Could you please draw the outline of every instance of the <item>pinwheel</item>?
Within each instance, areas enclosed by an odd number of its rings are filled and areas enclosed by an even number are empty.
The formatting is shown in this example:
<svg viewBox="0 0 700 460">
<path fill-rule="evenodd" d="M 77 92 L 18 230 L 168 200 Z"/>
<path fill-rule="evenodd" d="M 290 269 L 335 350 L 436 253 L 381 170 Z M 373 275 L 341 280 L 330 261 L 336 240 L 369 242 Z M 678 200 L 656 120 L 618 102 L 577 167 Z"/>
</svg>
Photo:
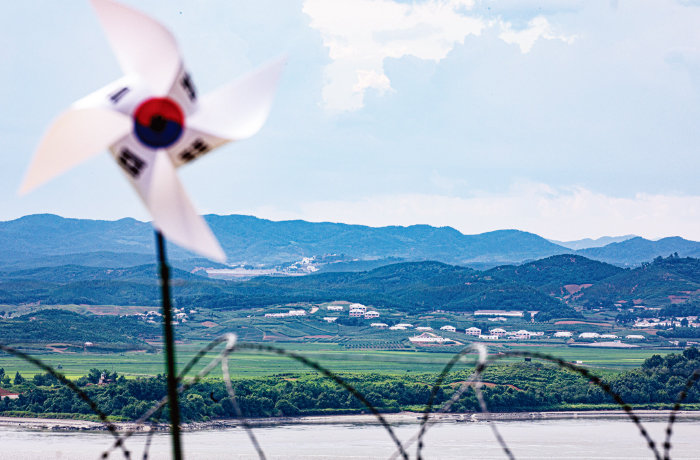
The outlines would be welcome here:
<svg viewBox="0 0 700 460">
<path fill-rule="evenodd" d="M 261 128 L 267 117 L 284 60 L 279 59 L 242 78 L 198 98 L 192 79 L 184 66 L 174 37 L 164 26 L 142 13 L 110 0 L 91 0 L 125 76 L 76 102 L 55 121 L 41 141 L 20 190 L 24 194 L 103 150 L 108 149 L 139 195 L 152 217 L 154 227 L 168 239 L 185 248 L 218 261 L 225 261 L 225 254 L 209 227 L 193 206 L 176 174 L 176 169 L 228 142 L 249 138 Z"/>
<path fill-rule="evenodd" d="M 278 60 L 198 99 L 191 77 L 184 66 L 174 37 L 165 27 L 142 13 L 110 0 L 91 0 L 125 76 L 76 102 L 55 121 L 41 141 L 20 190 L 24 194 L 105 149 L 109 150 L 139 195 L 152 216 L 155 229 L 160 271 L 167 380 L 174 459 L 182 459 L 180 439 L 178 396 L 168 268 L 165 254 L 164 237 L 185 248 L 219 261 L 225 260 L 225 254 L 211 230 L 193 206 L 177 176 L 176 169 L 228 142 L 248 138 L 260 129 L 267 117 L 284 60 Z"/>
</svg>

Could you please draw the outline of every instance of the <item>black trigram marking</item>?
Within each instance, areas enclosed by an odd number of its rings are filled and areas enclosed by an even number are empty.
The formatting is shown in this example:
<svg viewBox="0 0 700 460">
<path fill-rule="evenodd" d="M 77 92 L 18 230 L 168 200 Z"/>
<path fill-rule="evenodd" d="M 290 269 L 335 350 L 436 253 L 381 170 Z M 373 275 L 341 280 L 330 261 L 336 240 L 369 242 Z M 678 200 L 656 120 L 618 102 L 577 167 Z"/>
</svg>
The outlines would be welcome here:
<svg viewBox="0 0 700 460">
<path fill-rule="evenodd" d="M 123 98 L 130 90 L 131 89 L 127 87 L 123 87 L 109 96 L 109 99 L 115 104 L 119 102 L 119 100 Z"/>
<path fill-rule="evenodd" d="M 180 153 L 179 158 L 184 162 L 188 162 L 193 160 L 199 156 L 207 152 L 210 148 L 202 139 L 197 138 L 190 146 Z"/>
<path fill-rule="evenodd" d="M 183 88 L 187 93 L 188 96 L 193 102 L 196 98 L 196 91 L 193 83 L 189 74 L 186 72 L 180 82 Z"/>
<path fill-rule="evenodd" d="M 123 148 L 120 153 L 118 160 L 121 167 L 129 174 L 134 178 L 138 178 L 141 172 L 146 165 L 145 161 L 126 148 Z"/>
</svg>

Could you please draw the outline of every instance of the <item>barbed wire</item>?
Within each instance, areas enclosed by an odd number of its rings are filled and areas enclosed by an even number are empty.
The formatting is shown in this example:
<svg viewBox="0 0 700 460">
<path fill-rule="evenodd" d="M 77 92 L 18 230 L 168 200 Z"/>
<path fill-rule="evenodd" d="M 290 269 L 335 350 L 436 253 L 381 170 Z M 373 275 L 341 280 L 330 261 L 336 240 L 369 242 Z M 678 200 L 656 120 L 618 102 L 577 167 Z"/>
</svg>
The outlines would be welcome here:
<svg viewBox="0 0 700 460">
<path fill-rule="evenodd" d="M 474 389 L 481 413 L 486 414 L 486 419 L 497 441 L 509 459 L 515 458 L 498 430 L 495 421 L 490 418 L 482 387 L 484 383 L 481 378 L 487 367 L 502 359 L 517 357 L 537 359 L 553 363 L 559 367 L 579 374 L 611 396 L 636 426 L 657 460 L 670 460 L 671 440 L 678 413 L 693 386 L 700 380 L 700 369 L 696 369 L 687 380 L 669 415 L 662 458 L 655 442 L 629 404 L 605 382 L 585 368 L 545 353 L 515 350 L 489 356 L 483 344 L 472 344 L 454 354 L 439 374 L 433 385 L 421 419 L 420 426 L 416 434 L 403 443 L 399 440 L 391 426 L 377 408 L 368 401 L 364 395 L 336 373 L 317 362 L 298 353 L 276 346 L 253 343 L 238 343 L 234 334 L 224 334 L 203 347 L 183 368 L 178 377 L 178 394 L 186 391 L 205 377 L 220 365 L 227 392 L 237 418 L 246 432 L 260 459 L 266 458 L 249 422 L 241 411 L 230 376 L 229 359 L 234 352 L 245 350 L 254 352 L 271 353 L 292 359 L 320 373 L 337 384 L 363 404 L 376 417 L 397 447 L 390 460 L 400 456 L 405 459 L 410 458 L 405 450 L 417 441 L 416 458 L 422 460 L 422 451 L 425 446 L 424 437 L 431 426 L 437 423 L 437 419 L 431 419 L 431 415 L 448 412 L 470 387 Z M 147 460 L 153 436 L 163 411 L 169 400 L 166 395 L 134 422 L 134 427 L 121 435 L 117 428 L 87 393 L 64 375 L 39 359 L 9 346 L 0 344 L 0 350 L 26 361 L 47 372 L 80 397 L 98 417 L 115 440 L 111 447 L 102 453 L 102 458 L 107 458 L 112 451 L 119 448 L 126 459 L 131 459 L 131 453 L 124 443 L 146 423 L 151 425 L 144 448 L 143 459 Z M 434 403 L 448 375 L 459 362 L 465 360 L 470 353 L 477 353 L 476 357 L 470 365 L 475 365 L 473 372 L 448 399 L 435 410 Z M 203 368 L 192 377 L 186 377 L 204 357 L 225 341 L 226 347 Z"/>
<path fill-rule="evenodd" d="M 681 408 L 682 403 L 686 398 L 690 390 L 697 382 L 700 378 L 700 369 L 695 369 L 686 382 L 683 389 L 679 394 L 671 412 L 669 415 L 668 423 L 665 431 L 666 437 L 663 445 L 664 449 L 664 460 L 670 460 L 671 440 L 673 432 L 672 426 L 675 422 L 677 413 Z"/>
<path fill-rule="evenodd" d="M 69 379 L 49 365 L 37 358 L 16 349 L 0 343 L 0 350 L 12 355 L 32 364 L 48 373 L 65 385 L 87 403 L 90 409 L 97 415 L 100 420 L 106 427 L 110 434 L 117 438 L 115 445 L 123 450 L 125 458 L 130 458 L 130 453 L 126 449 L 119 441 L 120 437 L 114 424 L 110 421 L 107 416 L 90 397 L 90 396 Z"/>
</svg>

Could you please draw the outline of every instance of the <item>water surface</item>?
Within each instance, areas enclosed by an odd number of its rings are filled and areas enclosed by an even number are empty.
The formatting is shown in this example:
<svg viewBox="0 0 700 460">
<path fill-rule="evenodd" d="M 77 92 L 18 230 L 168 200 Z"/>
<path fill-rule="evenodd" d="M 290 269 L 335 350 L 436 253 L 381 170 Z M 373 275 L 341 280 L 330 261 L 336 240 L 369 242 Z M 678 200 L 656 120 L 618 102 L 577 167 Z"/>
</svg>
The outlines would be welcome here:
<svg viewBox="0 0 700 460">
<path fill-rule="evenodd" d="M 606 459 L 623 460 L 654 458 L 634 424 L 621 420 L 552 420 L 499 422 L 498 426 L 516 459 Z M 394 452 L 394 445 L 381 425 L 340 424 L 336 425 L 293 425 L 258 428 L 254 431 L 268 459 L 386 459 Z M 97 459 L 112 442 L 112 437 L 106 432 L 40 432 L 1 427 L 0 432 L 0 460 Z M 486 422 L 472 423 L 447 422 L 434 425 L 426 437 L 425 459 L 506 459 Z M 185 459 L 190 460 L 231 459 L 254 459 L 258 457 L 243 429 L 232 429 L 189 432 L 184 434 Z M 675 424 L 671 459 L 700 459 L 700 421 L 682 421 Z M 170 445 L 167 433 L 155 433 L 149 453 L 149 459 L 170 459 Z M 127 444 L 134 460 L 142 458 L 146 434 L 137 434 Z M 645 426 L 660 445 L 666 424 L 662 421 L 645 421 Z M 416 432 L 418 425 L 412 423 L 393 426 L 400 439 L 408 439 Z M 117 450 L 109 458 L 125 458 Z M 409 453 L 415 459 L 415 447 L 411 447 Z"/>
</svg>

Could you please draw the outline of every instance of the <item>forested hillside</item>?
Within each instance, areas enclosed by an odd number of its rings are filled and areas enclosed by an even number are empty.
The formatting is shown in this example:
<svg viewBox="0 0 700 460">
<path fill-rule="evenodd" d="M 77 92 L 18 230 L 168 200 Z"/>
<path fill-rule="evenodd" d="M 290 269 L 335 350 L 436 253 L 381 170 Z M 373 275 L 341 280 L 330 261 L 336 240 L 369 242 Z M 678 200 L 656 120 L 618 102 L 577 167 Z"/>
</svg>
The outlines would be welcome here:
<svg viewBox="0 0 700 460">
<path fill-rule="evenodd" d="M 434 310 L 469 311 L 494 307 L 525 310 L 554 311 L 565 316 L 578 316 L 575 312 L 560 301 L 533 288 L 513 281 L 497 279 L 472 269 L 435 262 L 415 262 L 388 265 L 367 272 L 349 273 L 324 273 L 300 277 L 260 277 L 244 282 L 228 282 L 210 279 L 179 271 L 174 272 L 173 293 L 175 305 L 231 309 L 296 302 L 320 302 L 340 299 L 372 305 L 381 305 L 409 312 Z M 61 267 L 0 274 L 0 303 L 86 304 L 159 305 L 160 299 L 154 265 L 122 270 L 107 270 L 70 266 L 62 273 Z"/>
</svg>

